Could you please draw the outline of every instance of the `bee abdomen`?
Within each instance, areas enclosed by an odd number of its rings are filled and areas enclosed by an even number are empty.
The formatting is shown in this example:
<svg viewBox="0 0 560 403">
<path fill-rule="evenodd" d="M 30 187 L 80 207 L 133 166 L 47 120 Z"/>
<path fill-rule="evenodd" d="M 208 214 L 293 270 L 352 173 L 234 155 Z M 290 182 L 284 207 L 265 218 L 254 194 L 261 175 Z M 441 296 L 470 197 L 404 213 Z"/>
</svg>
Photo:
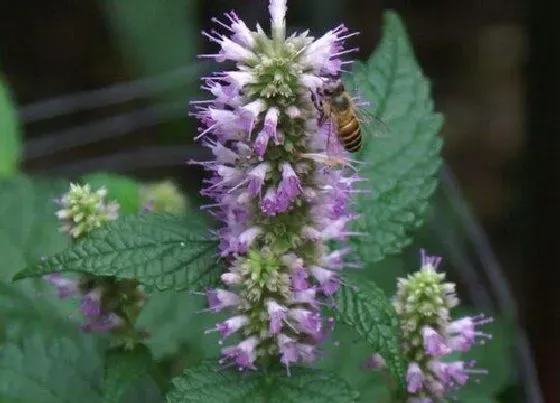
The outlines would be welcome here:
<svg viewBox="0 0 560 403">
<path fill-rule="evenodd" d="M 339 131 L 338 131 L 340 139 L 345 149 L 349 152 L 357 152 L 361 147 L 361 131 L 359 123 L 355 116 L 350 115 L 345 119 L 340 119 L 339 123 Z"/>
</svg>

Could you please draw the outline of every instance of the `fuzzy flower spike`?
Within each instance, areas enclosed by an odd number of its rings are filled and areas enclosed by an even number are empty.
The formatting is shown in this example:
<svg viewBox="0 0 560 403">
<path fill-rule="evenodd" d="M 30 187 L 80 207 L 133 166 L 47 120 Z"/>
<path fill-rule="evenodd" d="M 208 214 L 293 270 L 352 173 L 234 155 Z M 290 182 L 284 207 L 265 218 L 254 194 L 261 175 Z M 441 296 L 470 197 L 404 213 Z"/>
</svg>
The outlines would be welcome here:
<svg viewBox="0 0 560 403">
<path fill-rule="evenodd" d="M 341 281 L 336 271 L 345 265 L 343 259 L 348 250 L 332 251 L 326 246 L 329 240 L 344 240 L 353 234 L 346 227 L 354 217 L 347 208 L 353 182 L 359 181 L 354 172 L 345 172 L 346 155 L 335 137 L 330 139 L 329 153 L 325 152 L 329 129 L 318 126 L 318 112 L 310 94 L 318 95 L 323 85 L 340 72 L 342 50 L 348 29 L 342 25 L 316 39 L 304 33 L 286 37 L 286 1 L 270 0 L 269 7 L 272 37 L 268 37 L 260 25 L 253 31 L 233 12 L 225 13 L 225 20 L 213 19 L 226 33 L 202 33 L 220 47 L 219 52 L 201 56 L 235 63 L 237 69 L 221 72 L 205 78 L 203 88 L 209 90 L 215 98 L 211 101 L 195 101 L 195 116 L 203 123 L 198 138 L 211 150 L 216 160 L 199 163 L 212 173 L 201 193 L 215 201 L 205 207 L 224 223 L 219 232 L 221 254 L 231 265 L 222 276 L 223 287 L 208 291 L 209 311 L 231 311 L 230 318 L 209 331 L 217 331 L 225 339 L 236 332 L 242 342 L 222 348 L 222 365 L 254 370 L 262 360 L 280 360 L 288 369 L 293 363 L 313 361 L 317 355 L 317 347 L 332 326 L 332 321 L 322 317 L 319 308 L 321 300 L 335 293 Z"/>
<path fill-rule="evenodd" d="M 445 275 L 436 271 L 442 258 L 429 256 L 421 249 L 422 265 L 420 270 L 404 279 L 399 279 L 397 294 L 394 301 L 394 307 L 401 320 L 401 338 L 403 342 L 402 349 L 409 363 L 406 377 L 410 403 L 419 402 L 439 402 L 447 394 L 464 385 L 472 375 L 487 373 L 485 369 L 474 369 L 475 362 L 451 361 L 445 357 L 455 352 L 467 352 L 477 341 L 483 343 L 492 336 L 478 330 L 479 326 L 492 322 L 492 318 L 486 318 L 482 315 L 451 320 L 450 309 L 458 305 L 459 301 L 455 293 L 455 284 L 444 281 Z"/>
</svg>

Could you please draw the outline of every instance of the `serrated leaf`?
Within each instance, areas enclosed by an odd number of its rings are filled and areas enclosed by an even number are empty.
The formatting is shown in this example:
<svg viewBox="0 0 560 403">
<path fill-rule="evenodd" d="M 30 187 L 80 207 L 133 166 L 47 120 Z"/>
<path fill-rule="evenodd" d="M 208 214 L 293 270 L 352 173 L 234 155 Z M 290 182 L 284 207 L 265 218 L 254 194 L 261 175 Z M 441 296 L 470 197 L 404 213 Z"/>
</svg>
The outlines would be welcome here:
<svg viewBox="0 0 560 403">
<path fill-rule="evenodd" d="M 265 403 L 322 403 L 328 401 L 340 403 L 349 402 L 354 402 L 358 396 L 356 392 L 352 391 L 345 382 L 333 374 L 317 370 L 298 368 L 293 369 L 290 377 L 284 371 L 258 372 L 241 373 L 229 370 L 216 371 L 216 363 L 207 362 L 197 367 L 185 370 L 182 376 L 173 379 L 174 388 L 166 397 L 167 403 L 234 403 L 238 402 Z"/>
<path fill-rule="evenodd" d="M 149 374 L 153 372 L 156 366 L 150 351 L 144 345 L 137 345 L 133 351 L 114 350 L 110 350 L 106 353 L 105 360 L 105 370 L 102 387 L 103 393 L 103 401 L 106 403 L 118 403 L 124 401 L 129 393 L 136 392 L 142 395 L 151 394 L 157 396 L 161 394 Z"/>
<path fill-rule="evenodd" d="M 21 138 L 20 127 L 16 111 L 9 92 L 2 77 L 0 75 L 0 177 L 9 176 L 13 175 L 18 171 L 21 153 Z"/>
<path fill-rule="evenodd" d="M 335 317 L 353 328 L 371 347 L 371 353 L 377 352 L 385 359 L 389 371 L 396 382 L 398 391 L 402 391 L 404 387 L 404 378 L 405 366 L 403 358 L 400 352 L 398 318 L 389 300 L 381 289 L 367 278 L 354 279 L 357 285 L 343 285 L 335 295 L 336 306 L 335 311 Z"/>
<path fill-rule="evenodd" d="M 103 173 L 97 173 L 89 174 L 83 177 L 81 182 L 90 184 L 94 190 L 102 186 L 107 187 L 107 195 L 106 200 L 111 201 L 115 201 L 119 203 L 121 212 L 133 214 L 139 212 L 141 208 L 140 199 L 140 185 L 135 179 L 121 175 L 101 172 Z"/>
<path fill-rule="evenodd" d="M 91 339 L 73 337 L 60 335 L 55 338 L 36 332 L 27 335 L 19 342 L 10 342 L 3 344 L 0 348 L 0 401 L 34 402 L 49 403 L 102 403 L 99 387 L 100 377 L 102 373 L 101 353 L 98 344 Z"/>
<path fill-rule="evenodd" d="M 409 231 L 422 225 L 428 204 L 428 200 L 436 186 L 436 173 L 441 164 L 441 141 L 437 136 L 443 121 L 442 115 L 434 112 L 430 92 L 430 85 L 417 63 L 403 24 L 395 13 L 390 12 L 385 15 L 382 41 L 367 63 L 354 63 L 353 73 L 346 81 L 348 88 L 358 90 L 361 98 L 371 103 L 371 112 L 386 124 L 390 133 L 387 137 L 372 138 L 373 125 L 363 125 L 364 146 L 357 158 L 365 163 L 359 174 L 367 179 L 371 194 L 358 194 L 356 211 L 362 216 L 355 223 L 354 230 L 369 234 L 356 239 L 355 243 L 363 261 L 370 263 L 380 260 L 387 255 L 397 253 L 410 243 Z"/>
<path fill-rule="evenodd" d="M 68 249 L 46 260 L 17 273 L 13 280 L 59 272 L 79 272 L 102 276 L 115 276 L 119 278 L 133 278 L 148 287 L 153 287 L 159 290 L 173 289 L 177 290 L 192 289 L 199 289 L 215 281 L 220 272 L 217 260 L 218 242 L 210 236 L 207 228 L 202 222 L 191 215 L 187 217 L 168 214 L 142 213 L 124 217 L 88 234 L 85 238 L 76 242 Z"/>
</svg>

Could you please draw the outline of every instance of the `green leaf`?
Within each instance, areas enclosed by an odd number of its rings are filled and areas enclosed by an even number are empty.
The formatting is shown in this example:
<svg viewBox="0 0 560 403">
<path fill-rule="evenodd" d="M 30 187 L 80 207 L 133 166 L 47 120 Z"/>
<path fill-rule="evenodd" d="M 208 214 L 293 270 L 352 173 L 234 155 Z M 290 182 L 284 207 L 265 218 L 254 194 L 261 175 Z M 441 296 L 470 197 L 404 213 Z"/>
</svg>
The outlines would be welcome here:
<svg viewBox="0 0 560 403">
<path fill-rule="evenodd" d="M 322 347 L 323 352 L 321 360 L 313 364 L 313 367 L 317 367 L 324 370 L 334 372 L 348 383 L 352 389 L 359 391 L 360 395 L 358 402 L 392 403 L 391 396 L 391 391 L 388 384 L 387 379 L 388 374 L 382 371 L 365 369 L 363 365 L 372 353 L 372 347 L 361 338 L 357 337 L 356 331 L 346 324 L 338 322 L 331 335 L 332 343 L 325 343 Z"/>
<path fill-rule="evenodd" d="M 0 177 L 9 176 L 13 175 L 18 171 L 21 153 L 21 139 L 20 126 L 14 105 L 10 93 L 1 76 L 0 77 Z"/>
<path fill-rule="evenodd" d="M 372 193 L 357 195 L 357 212 L 361 214 L 360 220 L 356 220 L 354 230 L 369 234 L 354 241 L 363 261 L 370 263 L 380 260 L 389 254 L 396 254 L 411 242 L 409 232 L 423 223 L 429 200 L 436 186 L 436 173 L 441 164 L 441 141 L 437 136 L 443 122 L 442 116 L 434 112 L 430 92 L 430 85 L 417 63 L 403 24 L 395 13 L 390 12 L 385 15 L 382 41 L 367 63 L 354 63 L 353 73 L 346 81 L 348 88 L 358 90 L 361 97 L 372 105 L 371 112 L 388 126 L 389 136 L 375 138 L 371 135 L 375 125 L 364 125 L 364 146 L 357 158 L 365 163 L 359 174 L 367 179 Z"/>
<path fill-rule="evenodd" d="M 399 329 L 397 316 L 389 300 L 381 289 L 371 281 L 365 278 L 356 279 L 357 286 L 351 285 L 343 285 L 335 295 L 336 304 L 335 311 L 335 317 L 353 328 L 371 347 L 370 353 L 378 353 L 385 359 L 388 369 L 396 383 L 398 392 L 404 390 L 404 378 L 405 366 L 403 358 L 400 352 L 399 341 Z"/>
<path fill-rule="evenodd" d="M 241 373 L 229 370 L 217 371 L 215 362 L 207 362 L 197 367 L 185 370 L 182 376 L 173 379 L 174 388 L 167 396 L 167 403 L 234 403 L 238 402 L 265 403 L 322 403 L 328 401 L 340 403 L 356 401 L 357 393 L 351 390 L 346 383 L 335 375 L 318 370 L 314 370 L 299 368 L 293 368 L 289 377 L 282 369 L 265 373 L 257 372 Z"/>
<path fill-rule="evenodd" d="M 133 214 L 139 212 L 141 208 L 140 199 L 140 188 L 141 186 L 135 179 L 120 175 L 108 173 L 95 173 L 84 176 L 81 181 L 83 184 L 88 183 L 93 187 L 91 188 L 95 190 L 102 186 L 107 187 L 107 196 L 106 200 L 111 201 L 116 201 L 119 203 L 121 212 L 129 213 Z"/>
<path fill-rule="evenodd" d="M 153 287 L 159 290 L 173 289 L 177 290 L 198 289 L 216 281 L 220 274 L 220 268 L 217 261 L 218 241 L 208 235 L 208 230 L 202 222 L 192 216 L 177 216 L 170 214 L 143 213 L 124 217 L 88 234 L 84 239 L 78 241 L 68 249 L 38 264 L 21 271 L 14 276 L 14 280 L 58 272 L 79 272 L 102 276 L 115 276 L 119 278 L 133 278 L 148 287 Z"/>
<path fill-rule="evenodd" d="M 61 193 L 67 184 L 61 181 L 32 180 L 24 176 L 19 176 L 10 179 L 0 180 L 0 254 L 3 262 L 0 266 L 0 279 L 8 279 L 18 270 L 46 255 L 60 251 L 67 245 L 67 237 L 58 231 L 59 223 L 54 214 L 56 207 L 53 199 Z"/>
<path fill-rule="evenodd" d="M 0 401 L 55 403 L 101 403 L 102 401 L 98 385 L 102 371 L 100 346 L 90 338 L 82 338 L 60 335 L 55 338 L 37 332 L 33 332 L 25 336 L 20 342 L 9 342 L 0 346 Z"/>
<path fill-rule="evenodd" d="M 161 402 L 161 394 L 149 374 L 155 371 L 157 368 L 150 351 L 144 345 L 138 345 L 133 351 L 115 350 L 109 350 L 106 355 L 105 360 L 105 372 L 102 386 L 103 394 L 103 401 L 106 403 L 119 403 L 130 393 L 138 392 L 142 395 L 149 394 L 159 396 Z"/>
<path fill-rule="evenodd" d="M 41 327 L 56 330 L 63 324 L 69 325 L 68 315 L 76 309 L 74 302 L 57 298 L 53 289 L 41 279 L 29 279 L 16 284 L 7 284 L 15 272 L 24 269 L 27 265 L 43 256 L 57 253 L 67 246 L 67 238 L 59 230 L 59 223 L 54 216 L 55 206 L 53 199 L 65 189 L 67 183 L 60 181 L 32 180 L 23 176 L 0 180 L 0 255 L 2 259 L 0 266 L 0 331 L 2 337 L 17 340 L 31 328 Z"/>
<path fill-rule="evenodd" d="M 227 313 L 202 313 L 206 305 L 206 298 L 196 295 L 190 295 L 186 293 L 178 293 L 170 291 L 150 294 L 136 324 L 137 328 L 145 330 L 151 335 L 146 342 L 152 352 L 157 359 L 175 354 L 183 347 L 187 350 L 187 356 L 181 359 L 190 365 L 206 358 L 215 357 L 219 352 L 218 338 L 204 334 L 203 330 L 213 328 L 215 324 L 227 318 Z"/>
</svg>

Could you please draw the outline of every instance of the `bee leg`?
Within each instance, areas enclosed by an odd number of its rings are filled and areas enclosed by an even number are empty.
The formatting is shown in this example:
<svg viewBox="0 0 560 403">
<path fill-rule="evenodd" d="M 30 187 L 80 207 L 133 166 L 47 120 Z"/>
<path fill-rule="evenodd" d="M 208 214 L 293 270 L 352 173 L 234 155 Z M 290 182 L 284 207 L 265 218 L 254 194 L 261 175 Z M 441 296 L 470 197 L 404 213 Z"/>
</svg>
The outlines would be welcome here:
<svg viewBox="0 0 560 403">
<path fill-rule="evenodd" d="M 322 102 L 318 96 L 318 94 L 311 90 L 310 91 L 311 95 L 311 99 L 316 109 L 320 114 L 320 115 L 319 119 L 323 119 L 324 113 Z"/>
</svg>

